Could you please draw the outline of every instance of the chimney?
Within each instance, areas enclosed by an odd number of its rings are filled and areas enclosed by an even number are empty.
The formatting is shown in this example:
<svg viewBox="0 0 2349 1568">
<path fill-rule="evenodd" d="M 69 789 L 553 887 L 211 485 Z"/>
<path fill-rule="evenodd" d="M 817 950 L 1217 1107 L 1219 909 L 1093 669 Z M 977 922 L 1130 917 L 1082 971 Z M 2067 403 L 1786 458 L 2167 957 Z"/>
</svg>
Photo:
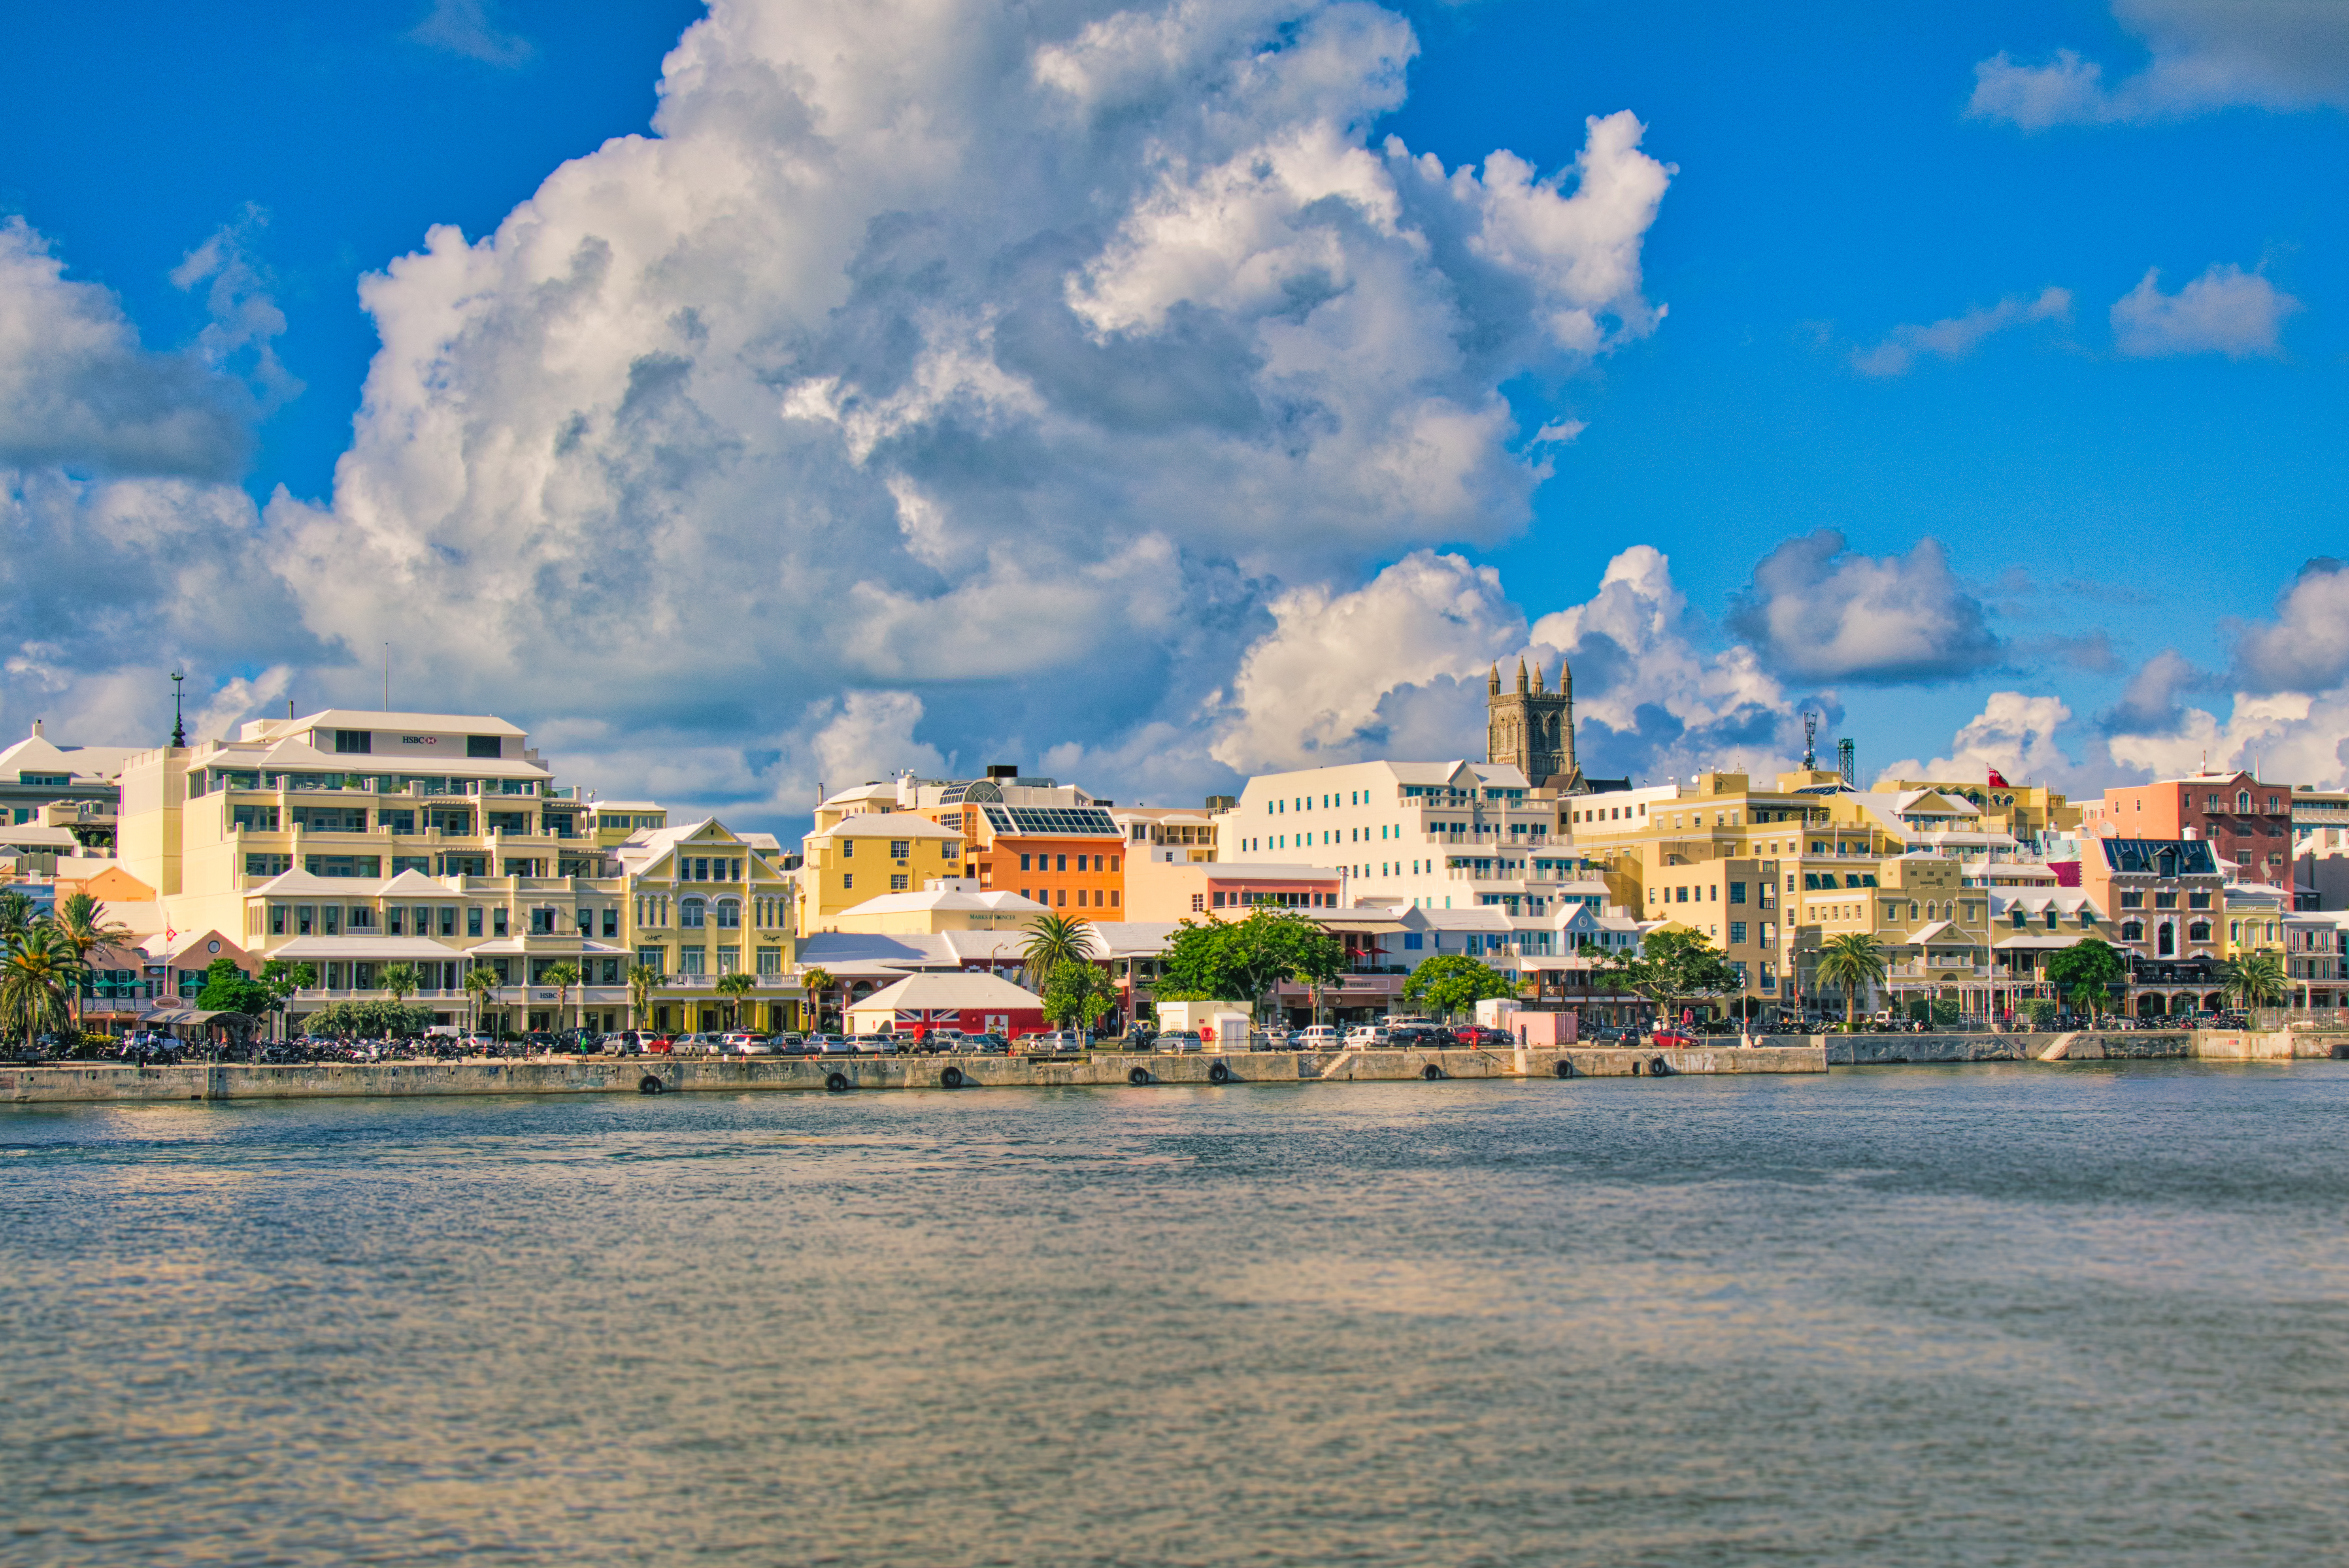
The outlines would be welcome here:
<svg viewBox="0 0 2349 1568">
<path fill-rule="evenodd" d="M 44 719 L 36 718 L 33 721 L 31 733 L 33 738 L 44 738 L 45 734 Z"/>
</svg>

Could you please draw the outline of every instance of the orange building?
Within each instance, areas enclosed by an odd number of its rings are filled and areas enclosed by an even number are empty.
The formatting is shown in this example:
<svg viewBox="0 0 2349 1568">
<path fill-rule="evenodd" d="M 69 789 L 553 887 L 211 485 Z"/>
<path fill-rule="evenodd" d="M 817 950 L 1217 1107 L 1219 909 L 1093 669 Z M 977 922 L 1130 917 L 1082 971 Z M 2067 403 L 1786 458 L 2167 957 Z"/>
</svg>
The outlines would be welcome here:
<svg viewBox="0 0 2349 1568">
<path fill-rule="evenodd" d="M 2199 774 L 2133 787 L 2107 789 L 2102 802 L 2083 805 L 2083 829 L 2096 837 L 2154 840 L 2198 839 L 2209 842 L 2216 854 L 2237 866 L 2237 881 L 2290 887 L 2292 861 L 2292 792 L 2288 786 L 2261 783 L 2246 771 Z"/>
<path fill-rule="evenodd" d="M 1123 919 L 1125 844 L 1120 828 L 1098 807 L 1030 807 L 988 804 L 973 808 L 979 830 L 970 854 L 983 890 L 1013 892 L 1050 907 L 1057 913 L 1064 910 L 1094 918 Z"/>
</svg>

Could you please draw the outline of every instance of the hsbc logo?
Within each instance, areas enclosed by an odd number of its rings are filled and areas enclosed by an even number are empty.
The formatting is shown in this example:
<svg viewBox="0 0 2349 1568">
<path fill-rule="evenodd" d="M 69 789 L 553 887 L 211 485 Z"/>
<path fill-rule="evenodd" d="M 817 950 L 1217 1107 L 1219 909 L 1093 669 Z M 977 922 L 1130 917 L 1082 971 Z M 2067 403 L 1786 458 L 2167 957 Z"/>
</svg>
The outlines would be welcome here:
<svg viewBox="0 0 2349 1568">
<path fill-rule="evenodd" d="M 426 736 L 401 736 L 400 744 L 404 746 L 433 747 L 438 745 L 438 738 Z"/>
</svg>

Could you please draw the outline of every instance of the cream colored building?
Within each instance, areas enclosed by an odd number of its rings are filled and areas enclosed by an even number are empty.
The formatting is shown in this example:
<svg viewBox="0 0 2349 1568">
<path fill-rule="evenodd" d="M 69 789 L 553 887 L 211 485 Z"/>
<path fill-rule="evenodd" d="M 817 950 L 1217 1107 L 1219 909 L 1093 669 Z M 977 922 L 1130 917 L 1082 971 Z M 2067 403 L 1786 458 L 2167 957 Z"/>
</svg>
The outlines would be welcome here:
<svg viewBox="0 0 2349 1568">
<path fill-rule="evenodd" d="M 734 966 L 762 979 L 753 1002 L 789 1014 L 792 905 L 782 858 L 768 835 L 737 835 L 711 820 L 670 829 L 666 810 L 652 801 L 595 802 L 577 787 L 559 786 L 522 730 L 492 716 L 328 710 L 303 717 L 248 722 L 234 738 L 135 753 L 123 767 L 119 837 L 123 869 L 152 888 L 171 927 L 241 932 L 249 954 L 316 965 L 321 985 L 295 999 L 295 1018 L 326 1001 L 380 995 L 387 968 L 412 965 L 424 984 L 414 998 L 452 1024 L 471 1015 L 463 972 L 487 966 L 501 983 L 490 1000 L 491 1027 L 548 1028 L 581 1020 L 607 1029 L 628 1023 L 630 967 L 647 961 L 663 975 L 653 999 L 685 1027 L 717 1026 L 716 978 Z M 543 977 L 558 963 L 576 964 L 582 981 L 563 994 Z"/>
</svg>

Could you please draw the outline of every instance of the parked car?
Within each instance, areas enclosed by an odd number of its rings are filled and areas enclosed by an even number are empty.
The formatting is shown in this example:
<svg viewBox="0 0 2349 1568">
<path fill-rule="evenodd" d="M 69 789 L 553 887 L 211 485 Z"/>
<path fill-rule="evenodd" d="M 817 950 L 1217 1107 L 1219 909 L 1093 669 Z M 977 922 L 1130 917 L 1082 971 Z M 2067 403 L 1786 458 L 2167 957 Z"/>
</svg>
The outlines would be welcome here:
<svg viewBox="0 0 2349 1568">
<path fill-rule="evenodd" d="M 852 1040 L 843 1036 L 826 1033 L 816 1033 L 806 1036 L 803 1044 L 803 1051 L 809 1055 L 853 1055 L 856 1047 Z"/>
<path fill-rule="evenodd" d="M 1002 1036 L 991 1033 L 964 1034 L 957 1048 L 960 1050 L 978 1054 L 1004 1055 L 1009 1053 L 1009 1042 Z"/>
<path fill-rule="evenodd" d="M 1336 1026 L 1311 1026 L 1296 1033 L 1291 1038 L 1292 1047 L 1301 1049 L 1324 1049 L 1335 1047 L 1341 1042 L 1343 1032 Z"/>
<path fill-rule="evenodd" d="M 1656 1049 L 1680 1049 L 1693 1048 L 1698 1043 L 1695 1037 L 1676 1026 L 1659 1028 L 1650 1038 L 1649 1044 Z"/>
<path fill-rule="evenodd" d="M 1201 1035 L 1196 1031 L 1166 1031 L 1154 1036 L 1152 1050 L 1165 1053 L 1195 1053 L 1205 1050 L 1205 1043 Z"/>
<path fill-rule="evenodd" d="M 1025 1055 L 1065 1055 L 1081 1053 L 1091 1042 L 1082 1031 L 1070 1030 L 1056 1030 L 1039 1033 L 1023 1037 L 1020 1043 Z"/>
<path fill-rule="evenodd" d="M 1454 1027 L 1451 1032 L 1455 1044 L 1463 1047 L 1489 1048 L 1497 1047 L 1513 1048 L 1516 1043 L 1516 1036 L 1499 1029 L 1471 1025 Z"/>
<path fill-rule="evenodd" d="M 1391 1042 L 1391 1033 L 1385 1026 L 1378 1025 L 1361 1025 L 1349 1029 L 1342 1041 L 1346 1047 L 1356 1048 L 1385 1046 Z"/>
<path fill-rule="evenodd" d="M 720 1045 L 724 1054 L 748 1056 L 774 1054 L 774 1046 L 766 1037 L 746 1032 L 737 1032 L 725 1035 Z"/>
<path fill-rule="evenodd" d="M 805 1037 L 796 1032 L 786 1032 L 773 1037 L 772 1043 L 778 1055 L 786 1056 L 802 1056 L 809 1053 Z"/>
<path fill-rule="evenodd" d="M 895 1034 L 885 1032 L 869 1032 L 851 1037 L 854 1047 L 859 1053 L 883 1055 L 897 1053 L 902 1043 Z"/>
</svg>

